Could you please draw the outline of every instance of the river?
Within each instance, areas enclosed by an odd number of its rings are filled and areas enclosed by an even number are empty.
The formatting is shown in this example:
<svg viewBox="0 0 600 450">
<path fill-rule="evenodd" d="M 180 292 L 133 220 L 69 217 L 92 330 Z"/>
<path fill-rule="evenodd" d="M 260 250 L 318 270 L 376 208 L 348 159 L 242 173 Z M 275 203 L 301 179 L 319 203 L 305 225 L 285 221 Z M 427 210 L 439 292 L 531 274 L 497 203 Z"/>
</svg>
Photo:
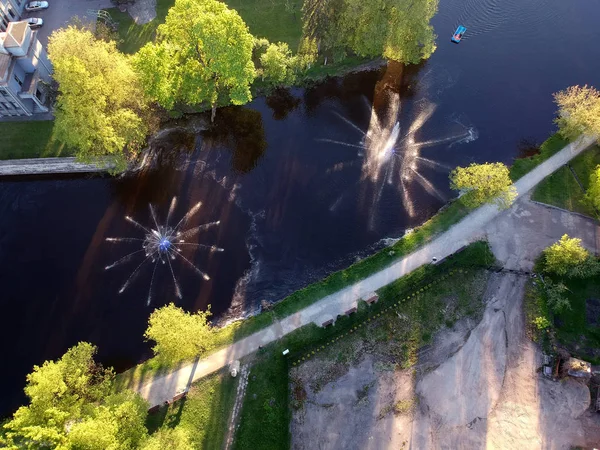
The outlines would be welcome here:
<svg viewBox="0 0 600 450">
<path fill-rule="evenodd" d="M 257 311 L 262 300 L 274 301 L 377 250 L 430 217 L 453 195 L 448 186 L 449 169 L 474 162 L 501 161 L 508 164 L 552 133 L 555 110 L 551 94 L 574 84 L 598 84 L 600 69 L 600 3 L 590 0 L 508 0 L 442 0 L 433 24 L 438 35 L 438 49 L 426 63 L 406 68 L 395 65 L 329 80 L 311 88 L 286 90 L 241 107 L 222 108 L 212 129 L 198 132 L 177 123 L 156 146 L 163 156 L 144 171 L 120 177 L 73 177 L 5 178 L 0 183 L 0 279 L 2 283 L 0 339 L 4 364 L 0 379 L 5 389 L 0 401 L 0 415 L 8 414 L 25 401 L 21 389 L 32 366 L 60 356 L 67 348 L 84 339 L 99 346 L 98 360 L 121 371 L 151 354 L 142 336 L 152 309 L 172 301 L 189 311 L 210 307 L 220 321 Z M 179 220 L 196 202 L 204 203 L 187 227 L 220 220 L 220 224 L 198 234 L 191 242 L 222 247 L 223 253 L 192 246 L 181 254 L 211 278 L 207 282 L 181 257 L 169 265 L 145 263 L 121 295 L 118 291 L 143 260 L 143 253 L 108 271 L 105 267 L 141 247 L 141 241 L 107 242 L 106 237 L 144 238 L 145 232 L 124 219 L 128 215 L 145 227 L 153 226 L 148 204 L 154 204 L 159 222 L 164 221 L 172 198 L 178 198 L 171 220 Z M 450 36 L 459 23 L 469 28 L 461 45 L 450 44 Z M 146 303 L 153 275 L 151 303 Z M 182 292 L 177 298 L 174 277 Z"/>
</svg>

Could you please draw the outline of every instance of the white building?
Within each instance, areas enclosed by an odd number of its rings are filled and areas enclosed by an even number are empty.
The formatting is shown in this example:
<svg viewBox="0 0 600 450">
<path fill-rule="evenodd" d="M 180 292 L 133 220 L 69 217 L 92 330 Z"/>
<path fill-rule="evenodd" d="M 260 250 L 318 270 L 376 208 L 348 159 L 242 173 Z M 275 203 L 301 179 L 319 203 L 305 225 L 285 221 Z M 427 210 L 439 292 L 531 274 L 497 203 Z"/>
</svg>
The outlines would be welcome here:
<svg viewBox="0 0 600 450">
<path fill-rule="evenodd" d="M 20 20 L 25 6 L 28 0 L 0 0 L 0 31 L 6 31 L 9 22 L 16 21 Z"/>
<path fill-rule="evenodd" d="M 0 116 L 29 116 L 41 112 L 47 112 L 48 108 L 45 104 L 45 92 L 41 85 L 41 81 L 50 82 L 51 66 L 42 45 L 37 38 L 37 31 L 31 29 L 26 21 L 9 23 L 5 32 L 0 32 Z"/>
</svg>

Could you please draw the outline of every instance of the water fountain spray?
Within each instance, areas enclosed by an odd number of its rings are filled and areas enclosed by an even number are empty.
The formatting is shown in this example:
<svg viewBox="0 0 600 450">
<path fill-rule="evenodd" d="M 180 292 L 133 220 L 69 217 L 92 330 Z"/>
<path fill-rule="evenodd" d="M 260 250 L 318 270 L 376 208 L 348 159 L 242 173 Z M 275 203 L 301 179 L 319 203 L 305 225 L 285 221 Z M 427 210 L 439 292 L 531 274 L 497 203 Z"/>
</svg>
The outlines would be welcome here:
<svg viewBox="0 0 600 450">
<path fill-rule="evenodd" d="M 155 228 L 146 228 L 129 216 L 125 216 L 126 220 L 144 232 L 144 238 L 129 238 L 107 237 L 106 242 L 141 242 L 142 248 L 128 254 L 104 268 L 107 270 L 122 265 L 134 259 L 138 254 L 143 252 L 145 257 L 140 264 L 136 267 L 120 289 L 118 293 L 123 293 L 147 263 L 154 264 L 153 268 L 148 297 L 147 304 L 151 302 L 154 277 L 158 264 L 168 265 L 173 280 L 176 297 L 182 298 L 181 290 L 173 269 L 171 261 L 178 258 L 183 261 L 205 280 L 210 280 L 209 275 L 202 271 L 181 253 L 185 246 L 191 246 L 205 249 L 211 252 L 223 252 L 222 248 L 187 241 L 200 232 L 219 225 L 220 221 L 211 222 L 187 229 L 183 229 L 187 224 L 189 220 L 201 208 L 201 202 L 194 205 L 175 226 L 170 226 L 169 223 L 177 202 L 177 197 L 173 197 L 164 225 L 159 224 L 153 205 L 149 205 L 150 211 Z"/>
</svg>

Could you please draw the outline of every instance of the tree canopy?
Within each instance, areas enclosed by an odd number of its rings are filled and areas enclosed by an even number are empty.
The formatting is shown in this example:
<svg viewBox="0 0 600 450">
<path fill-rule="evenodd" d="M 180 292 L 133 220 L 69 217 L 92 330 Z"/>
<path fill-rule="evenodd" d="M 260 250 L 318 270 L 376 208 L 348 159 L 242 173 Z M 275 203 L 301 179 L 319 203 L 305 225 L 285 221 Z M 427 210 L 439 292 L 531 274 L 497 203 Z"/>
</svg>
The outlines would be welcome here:
<svg viewBox="0 0 600 450">
<path fill-rule="evenodd" d="M 280 42 L 276 44 L 270 43 L 264 52 L 260 57 L 260 61 L 262 68 L 262 76 L 275 85 L 285 85 L 293 83 L 296 78 L 296 59 L 286 43 Z"/>
<path fill-rule="evenodd" d="M 162 361 L 168 364 L 172 364 L 198 356 L 212 346 L 214 337 L 208 319 L 211 315 L 210 310 L 190 314 L 172 304 L 154 310 L 149 319 L 149 325 L 145 333 L 145 339 L 155 341 L 153 351 Z"/>
<path fill-rule="evenodd" d="M 594 88 L 584 85 L 583 87 L 579 86 L 573 86 L 563 91 L 558 92 L 554 96 L 555 101 L 559 107 L 559 116 L 555 121 L 559 128 L 559 133 L 566 138 L 570 139 L 574 139 L 583 134 L 594 136 L 599 136 L 600 143 L 600 92 Z"/>
<path fill-rule="evenodd" d="M 71 26 L 53 32 L 49 39 L 48 54 L 54 68 L 54 79 L 59 83 L 59 91 L 55 113 L 55 138 L 69 147 L 76 149 L 78 157 L 84 160 L 93 160 L 103 156 L 121 164 L 125 161 L 125 152 L 136 152 L 144 142 L 149 130 L 149 114 L 145 98 L 138 77 L 130 63 L 130 58 L 117 50 L 115 42 L 99 40 L 88 30 Z"/>
<path fill-rule="evenodd" d="M 585 262 L 590 253 L 583 247 L 579 238 L 571 238 L 565 233 L 560 240 L 544 250 L 544 266 L 546 271 L 560 275 L 566 275 L 569 269 Z"/>
<path fill-rule="evenodd" d="M 44 448 L 131 449 L 136 448 L 146 436 L 146 430 L 144 424 L 147 412 L 147 404 L 142 398 L 130 391 L 120 394 L 113 394 L 112 389 L 113 372 L 96 364 L 93 359 L 96 349 L 93 345 L 83 342 L 70 349 L 58 361 L 47 361 L 41 366 L 34 366 L 33 372 L 28 375 L 25 392 L 29 399 L 29 405 L 18 408 L 11 420 L 4 424 L 8 448 L 20 448 L 35 449 Z"/>
<path fill-rule="evenodd" d="M 148 95 L 169 110 L 178 102 L 195 105 L 207 102 L 213 107 L 213 112 L 221 95 L 227 97 L 232 104 L 241 105 L 251 100 L 250 86 L 255 76 L 255 70 L 252 59 L 253 38 L 246 25 L 237 12 L 228 8 L 224 3 L 214 0 L 176 0 L 174 6 L 169 10 L 165 23 L 158 27 L 156 43 L 148 43 L 135 55 L 135 66 L 139 72 Z"/>
<path fill-rule="evenodd" d="M 508 208 L 512 203 L 516 197 L 516 190 L 512 184 L 509 174 L 508 168 L 502 163 L 473 164 L 465 168 L 459 166 L 451 172 L 450 176 L 451 184 L 451 188 L 462 192 L 460 199 L 467 207 L 472 208 L 478 207 L 486 203 L 493 203 L 497 205 L 501 208 Z"/>
<path fill-rule="evenodd" d="M 189 436 L 186 430 L 180 426 L 173 428 L 162 428 L 153 433 L 143 446 L 143 450 L 194 450 L 195 447 L 191 444 Z"/>
<path fill-rule="evenodd" d="M 598 211 L 600 211 L 600 164 L 591 172 L 589 186 L 586 193 L 586 200 Z"/>
<path fill-rule="evenodd" d="M 331 50 L 336 54 L 348 49 L 361 56 L 372 57 L 380 56 L 405 63 L 417 63 L 422 59 L 428 58 L 435 49 L 435 36 L 430 21 L 437 11 L 439 0 L 378 0 L 374 1 L 352 0 L 305 0 L 303 7 L 304 36 L 318 41 L 324 50 Z"/>
<path fill-rule="evenodd" d="M 566 233 L 560 240 L 543 251 L 543 265 L 544 271 L 553 274 L 570 278 L 586 278 L 596 276 L 600 274 L 600 261 L 592 255 L 583 247 L 579 238 L 570 238 Z"/>
</svg>

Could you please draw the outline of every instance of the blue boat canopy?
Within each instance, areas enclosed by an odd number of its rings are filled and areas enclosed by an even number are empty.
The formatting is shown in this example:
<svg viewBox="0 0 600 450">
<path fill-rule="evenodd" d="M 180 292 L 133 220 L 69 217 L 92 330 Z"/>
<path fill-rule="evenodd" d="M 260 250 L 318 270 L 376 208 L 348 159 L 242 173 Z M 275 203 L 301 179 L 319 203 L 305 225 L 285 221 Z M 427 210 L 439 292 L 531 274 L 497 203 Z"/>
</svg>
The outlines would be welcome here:
<svg viewBox="0 0 600 450">
<path fill-rule="evenodd" d="M 451 41 L 455 43 L 459 43 L 467 29 L 464 26 L 460 25 L 459 25 L 452 37 L 451 40 Z"/>
</svg>

